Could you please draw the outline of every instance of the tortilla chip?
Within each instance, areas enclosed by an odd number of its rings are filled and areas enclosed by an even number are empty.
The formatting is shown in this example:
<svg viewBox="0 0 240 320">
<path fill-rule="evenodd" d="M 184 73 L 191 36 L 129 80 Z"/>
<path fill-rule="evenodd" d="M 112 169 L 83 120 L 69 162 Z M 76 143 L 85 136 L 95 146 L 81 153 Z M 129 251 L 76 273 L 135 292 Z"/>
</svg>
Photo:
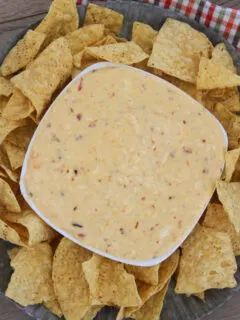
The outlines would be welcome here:
<svg viewBox="0 0 240 320">
<path fill-rule="evenodd" d="M 160 30 L 154 43 L 152 53 L 149 60 L 148 66 L 159 69 L 167 74 L 188 82 L 196 83 L 199 64 L 201 56 L 208 57 L 211 51 L 212 44 L 204 34 L 194 29 L 188 24 L 169 18 L 168 18 Z"/>
<path fill-rule="evenodd" d="M 140 69 L 147 72 L 152 73 L 156 75 L 157 75 L 162 72 L 158 72 L 159 71 L 156 69 L 154 69 L 150 67 L 147 66 L 148 60 L 149 59 L 146 59 L 138 63 L 134 63 L 132 66 L 136 68 Z M 155 71 L 157 70 L 157 71 L 156 73 Z"/>
<path fill-rule="evenodd" d="M 8 183 L 4 180 L 0 178 L 0 204 L 4 206 L 8 211 L 16 212 L 20 212 L 21 210 L 21 209 L 17 200 L 11 188 Z"/>
<path fill-rule="evenodd" d="M 84 24 L 85 25 L 100 24 L 104 24 L 105 28 L 105 34 L 112 33 L 118 34 L 119 33 L 122 26 L 123 20 L 123 15 L 119 14 L 119 13 L 108 8 L 101 7 L 93 4 L 89 4 L 87 8 Z"/>
<path fill-rule="evenodd" d="M 53 279 L 55 292 L 64 316 L 69 320 L 81 319 L 86 314 L 90 307 L 89 292 L 89 288 L 82 269 L 83 262 L 91 258 L 91 252 L 87 250 L 67 239 L 63 237 L 54 255 L 53 268 Z"/>
<path fill-rule="evenodd" d="M 239 93 L 237 87 L 232 87 L 234 88 L 218 89 L 214 89 L 206 92 L 205 106 L 212 112 L 214 109 L 217 103 L 221 103 L 225 108 L 232 112 L 235 112 L 240 111 Z M 219 95 L 215 94 L 218 93 Z"/>
<path fill-rule="evenodd" d="M 91 320 L 95 318 L 97 314 L 103 307 L 104 306 L 91 306 L 85 315 L 81 320 Z"/>
<path fill-rule="evenodd" d="M 228 137 L 228 148 L 231 150 L 239 147 L 240 143 L 240 117 L 232 113 L 221 104 L 217 103 L 212 112 L 216 116 L 223 126 L 227 133 Z"/>
<path fill-rule="evenodd" d="M 115 39 L 116 43 L 124 43 L 129 41 L 125 38 L 120 37 L 113 34 L 110 36 Z"/>
<path fill-rule="evenodd" d="M 12 170 L 14 171 L 22 166 L 28 146 L 30 142 L 36 127 L 32 122 L 29 126 L 25 126 L 20 128 L 18 128 L 13 131 L 8 135 L 3 144 L 4 147 L 8 157 Z"/>
<path fill-rule="evenodd" d="M 169 282 L 169 280 L 167 284 L 167 285 L 160 291 L 151 297 L 138 311 L 133 314 L 132 313 L 132 318 L 136 319 L 137 320 L 159 320 L 159 319 L 163 306 L 164 299 L 168 288 Z"/>
<path fill-rule="evenodd" d="M 169 82 L 175 86 L 182 90 L 196 100 L 199 92 L 196 87 L 196 85 L 182 80 L 176 78 L 165 74 L 161 77 L 163 77 L 163 79 Z"/>
<path fill-rule="evenodd" d="M 240 155 L 240 148 L 239 148 L 227 152 L 225 156 L 225 168 L 221 179 L 227 182 L 230 182 L 236 166 L 238 160 Z"/>
<path fill-rule="evenodd" d="M 93 44 L 95 45 L 92 46 L 97 47 L 95 46 L 100 46 L 108 44 L 113 44 L 117 43 L 116 39 L 114 38 L 117 38 L 111 35 L 106 35 L 105 37 Z"/>
<path fill-rule="evenodd" d="M 80 52 L 76 55 L 74 57 L 74 65 L 77 69 L 81 71 L 82 70 L 97 62 L 98 62 L 98 60 L 87 52 L 85 48 L 84 50 Z"/>
<path fill-rule="evenodd" d="M 139 306 L 135 307 L 126 308 L 124 312 L 125 316 L 125 317 L 129 317 L 135 312 L 140 309 L 147 300 L 155 294 L 162 290 L 167 284 L 176 270 L 178 266 L 179 260 L 179 250 L 177 250 L 168 258 L 161 263 L 159 268 L 158 277 L 158 284 L 156 285 L 150 285 L 140 281 L 137 282 L 138 292 L 140 297 L 142 301 L 142 302 Z"/>
<path fill-rule="evenodd" d="M 8 102 L 2 113 L 2 117 L 11 120 L 19 120 L 27 118 L 34 110 L 34 108 L 30 100 L 25 97 L 20 90 L 16 89 L 15 88 L 12 96 Z"/>
<path fill-rule="evenodd" d="M 3 148 L 4 147 L 0 146 L 0 169 L 2 169 L 12 181 L 17 182 L 19 181 L 20 173 L 16 171 L 12 171 L 9 160 L 8 159 L 6 152 Z"/>
<path fill-rule="evenodd" d="M 223 205 L 225 210 L 228 215 L 230 220 L 233 224 L 237 232 L 240 232 L 240 217 L 239 213 L 240 207 L 240 183 L 236 182 L 228 183 L 229 182 L 218 181 L 217 184 L 217 191 L 219 199 Z"/>
<path fill-rule="evenodd" d="M 116 319 L 117 320 L 123 320 L 125 317 L 125 308 L 123 307 L 121 307 L 118 312 Z"/>
<path fill-rule="evenodd" d="M 210 228 L 206 228 L 198 225 L 192 233 L 182 245 L 182 253 L 175 291 L 177 293 L 184 293 L 188 295 L 200 293 L 211 288 L 232 288 L 236 286 L 236 281 L 234 277 L 237 267 L 233 251 L 230 237 L 225 233 L 216 231 Z"/>
<path fill-rule="evenodd" d="M 221 89 L 234 87 L 240 85 L 240 76 L 237 75 L 222 65 L 214 62 L 213 59 L 209 59 L 205 57 L 202 57 L 200 61 L 198 74 L 197 81 L 197 88 L 203 90 L 209 90 L 217 88 Z"/>
<path fill-rule="evenodd" d="M 23 248 L 19 251 L 17 255 L 11 262 L 14 272 L 12 276 L 6 292 L 6 296 L 12 299 L 21 305 L 25 306 L 55 300 L 55 298 L 51 276 L 52 266 L 52 258 L 53 256 L 51 247 L 47 243 L 43 243 L 31 248 Z"/>
<path fill-rule="evenodd" d="M 206 215 L 203 220 L 202 223 L 203 226 L 215 229 L 216 231 L 223 232 L 229 235 L 230 236 L 235 256 L 236 256 L 240 255 L 240 233 L 236 231 L 231 221 L 230 221 L 228 216 L 224 210 L 223 206 L 220 204 L 212 203 L 214 204 L 209 204 Z"/>
<path fill-rule="evenodd" d="M 82 267 L 87 281 L 89 285 L 91 300 L 92 304 L 101 305 L 129 306 L 136 306 L 140 304 L 141 300 L 138 294 L 134 276 L 128 274 L 126 270 L 124 269 L 124 265 L 122 264 L 94 254 L 92 258 L 88 261 L 83 263 Z"/>
<path fill-rule="evenodd" d="M 54 0 L 52 3 L 47 15 L 38 26 L 35 31 L 45 34 L 46 38 L 44 42 L 44 47 L 45 47 L 54 40 L 58 38 L 74 31 L 78 28 L 79 22 L 79 17 L 75 0 Z"/>
<path fill-rule="evenodd" d="M 4 60 L 1 66 L 1 71 L 4 76 L 10 75 L 26 67 L 37 55 L 45 38 L 45 34 L 30 30 L 29 30 L 24 37 L 24 38 L 19 41 L 10 51 Z"/>
<path fill-rule="evenodd" d="M 25 153 L 21 146 L 17 146 L 7 141 L 6 140 L 3 144 L 3 145 L 5 149 L 13 171 L 21 167 L 22 167 L 23 161 L 24 161 Z"/>
<path fill-rule="evenodd" d="M 239 92 L 237 87 L 232 87 L 234 88 L 229 88 L 225 89 L 223 96 L 220 98 L 219 102 L 223 104 L 229 111 L 234 112 L 239 112 L 240 110 Z"/>
<path fill-rule="evenodd" d="M 20 120 L 8 120 L 2 117 L 0 117 L 0 144 L 1 144 L 9 133 L 15 129 L 19 127 L 25 126 L 28 122 L 24 119 Z"/>
<path fill-rule="evenodd" d="M 2 220 L 2 218 L 0 218 L 0 238 L 4 240 L 20 246 L 25 246 L 26 244 L 25 239 L 22 238 L 18 231 L 20 230 L 15 230 L 15 228 L 11 225 Z M 2 209 L 1 210 L 2 212 Z"/>
<path fill-rule="evenodd" d="M 11 261 L 16 257 L 18 253 L 21 249 L 20 247 L 15 247 L 7 251 L 9 258 Z"/>
<path fill-rule="evenodd" d="M 23 225 L 21 226 L 25 227 L 28 232 L 28 240 L 27 242 L 29 246 L 33 246 L 39 243 L 46 241 L 50 241 L 56 237 L 57 233 L 51 228 L 42 220 L 38 217 L 38 215 L 30 209 L 26 209 L 28 210 L 24 210 L 21 214 L 5 213 L 4 218 L 5 220 L 13 223 Z"/>
<path fill-rule="evenodd" d="M 49 45 L 41 54 L 30 66 L 28 69 L 11 79 L 15 86 L 22 91 L 22 92 L 32 103 L 37 112 L 37 116 L 39 117 L 47 106 L 50 101 L 53 94 L 60 84 L 62 82 L 66 80 L 71 73 L 72 65 L 72 56 L 68 46 L 67 40 L 63 38 L 59 38 Z"/>
<path fill-rule="evenodd" d="M 99 61 L 101 59 L 98 59 L 87 52 L 87 48 L 86 48 L 83 50 L 75 55 L 73 60 L 74 62 L 74 66 L 78 68 L 80 71 L 95 63 Z M 116 42 L 116 40 L 110 35 L 105 36 L 105 37 L 94 44 L 94 47 L 99 46 L 101 46 L 107 44 L 115 44 Z"/>
<path fill-rule="evenodd" d="M 56 315 L 57 315 L 60 319 L 63 314 L 59 304 L 57 300 L 50 300 L 52 301 L 48 301 L 43 303 L 45 307 L 51 311 L 52 313 Z"/>
<path fill-rule="evenodd" d="M 203 292 L 199 293 L 194 294 L 194 296 L 198 298 L 204 302 L 205 300 L 205 293 Z"/>
<path fill-rule="evenodd" d="M 6 106 L 9 100 L 8 98 L 4 96 L 0 96 L 0 118 L 2 115 L 2 113 Z"/>
<path fill-rule="evenodd" d="M 138 22 L 134 22 L 133 26 L 132 35 L 132 41 L 133 41 L 141 47 L 147 54 L 151 54 L 153 46 L 153 44 L 157 34 L 157 31 L 155 30 L 150 26 L 146 24 Z"/>
<path fill-rule="evenodd" d="M 158 282 L 158 276 L 159 264 L 154 266 L 148 267 L 141 267 L 129 265 L 125 265 L 125 269 L 130 273 L 138 280 L 142 281 L 149 284 L 156 285 Z"/>
<path fill-rule="evenodd" d="M 218 43 L 213 49 L 212 54 L 212 58 L 213 62 L 217 63 L 222 65 L 229 70 L 234 73 L 236 73 L 236 69 L 234 65 L 233 60 L 231 56 L 228 52 L 226 47 L 224 43 Z"/>
<path fill-rule="evenodd" d="M 100 40 L 104 37 L 104 25 L 102 24 L 94 24 L 96 25 L 92 25 L 86 26 L 74 31 L 66 36 L 65 38 L 67 39 L 70 49 L 73 55 L 74 55 L 81 51 L 86 47 L 91 45 Z"/>
<path fill-rule="evenodd" d="M 13 90 L 13 86 L 11 82 L 7 79 L 1 76 L 0 77 L 0 96 L 3 96 L 8 97 L 12 94 Z"/>
<path fill-rule="evenodd" d="M 121 63 L 129 65 L 140 62 L 148 58 L 148 56 L 138 45 L 133 42 L 125 42 L 127 43 L 122 43 L 110 44 L 102 46 L 96 47 L 90 47 L 86 48 L 87 53 L 96 58 L 114 63 Z"/>
<path fill-rule="evenodd" d="M 235 170 L 232 176 L 232 182 L 240 182 L 240 158 L 239 158 L 236 164 Z"/>
<path fill-rule="evenodd" d="M 71 76 L 73 80 L 81 71 L 81 69 L 76 67 L 73 67 L 72 71 L 71 72 Z"/>
</svg>

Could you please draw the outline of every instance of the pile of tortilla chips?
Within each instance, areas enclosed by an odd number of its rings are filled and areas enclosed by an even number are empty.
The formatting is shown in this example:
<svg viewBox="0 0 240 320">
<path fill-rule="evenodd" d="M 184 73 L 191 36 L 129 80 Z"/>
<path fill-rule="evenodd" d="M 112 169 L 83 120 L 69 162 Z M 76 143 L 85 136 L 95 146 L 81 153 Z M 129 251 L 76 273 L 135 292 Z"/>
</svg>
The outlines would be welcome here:
<svg viewBox="0 0 240 320">
<path fill-rule="evenodd" d="M 78 13 L 74 0 L 54 0 L 46 17 L 35 30 L 29 30 L 26 34 L 7 55 L 0 68 L 0 237 L 18 246 L 9 251 L 10 264 L 15 269 L 6 292 L 7 296 L 24 306 L 41 303 L 59 317 L 63 314 L 67 320 L 93 319 L 104 306 L 115 306 L 119 308 L 118 320 L 128 317 L 132 317 L 138 320 L 157 320 L 162 309 L 165 295 L 172 276 L 176 273 L 176 294 L 194 295 L 204 301 L 206 290 L 236 287 L 234 275 L 237 269 L 235 257 L 240 254 L 240 118 L 236 113 L 240 111 L 239 93 L 240 77 L 237 73 L 232 59 L 223 43 L 213 46 L 206 36 L 184 23 L 168 18 L 159 31 L 154 30 L 148 25 L 138 22 L 134 22 L 131 41 L 118 37 L 123 21 L 122 15 L 109 9 L 89 4 L 83 26 L 79 28 Z M 127 265 L 104 258 L 90 252 L 58 234 L 43 222 L 28 206 L 22 197 L 18 185 L 23 160 L 32 136 L 40 120 L 57 95 L 81 70 L 99 61 L 128 64 L 152 73 L 177 86 L 202 104 L 219 119 L 228 134 L 229 142 L 229 150 L 226 154 L 226 165 L 221 180 L 217 184 L 217 191 L 198 225 L 180 248 L 162 263 L 151 267 L 139 267 Z"/>
</svg>

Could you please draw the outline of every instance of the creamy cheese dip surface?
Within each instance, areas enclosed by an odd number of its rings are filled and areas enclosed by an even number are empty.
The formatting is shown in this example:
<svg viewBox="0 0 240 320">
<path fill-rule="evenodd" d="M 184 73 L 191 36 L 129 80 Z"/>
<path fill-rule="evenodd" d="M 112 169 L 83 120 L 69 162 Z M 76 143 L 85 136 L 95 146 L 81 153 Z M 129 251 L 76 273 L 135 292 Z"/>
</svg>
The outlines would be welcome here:
<svg viewBox="0 0 240 320">
<path fill-rule="evenodd" d="M 220 177 L 224 158 L 225 141 L 223 133 L 219 125 L 209 113 L 195 101 L 175 87 L 152 76 L 133 69 L 122 67 L 111 67 L 97 70 L 87 74 L 81 79 L 77 79 L 56 101 L 39 128 L 28 159 L 24 181 L 30 199 L 36 206 L 54 225 L 68 233 L 82 244 L 104 252 L 119 258 L 144 261 L 167 254 L 193 228 L 213 192 L 216 180 Z"/>
</svg>

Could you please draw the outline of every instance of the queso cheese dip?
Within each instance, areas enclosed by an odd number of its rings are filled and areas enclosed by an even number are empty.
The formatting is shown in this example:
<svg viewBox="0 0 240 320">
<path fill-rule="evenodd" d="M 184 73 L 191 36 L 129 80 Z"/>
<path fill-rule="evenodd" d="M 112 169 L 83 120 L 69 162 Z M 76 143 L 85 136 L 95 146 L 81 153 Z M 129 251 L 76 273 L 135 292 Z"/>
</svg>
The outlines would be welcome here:
<svg viewBox="0 0 240 320">
<path fill-rule="evenodd" d="M 165 255 L 176 247 L 197 222 L 213 192 L 216 180 L 220 177 L 224 160 L 225 141 L 222 129 L 212 115 L 194 100 L 175 87 L 148 74 L 126 67 L 110 67 L 93 71 L 74 81 L 56 101 L 41 123 L 30 150 L 24 181 L 29 200 L 33 202 L 39 211 L 56 226 L 72 236 L 81 244 L 119 258 L 140 261 L 152 259 Z"/>
</svg>

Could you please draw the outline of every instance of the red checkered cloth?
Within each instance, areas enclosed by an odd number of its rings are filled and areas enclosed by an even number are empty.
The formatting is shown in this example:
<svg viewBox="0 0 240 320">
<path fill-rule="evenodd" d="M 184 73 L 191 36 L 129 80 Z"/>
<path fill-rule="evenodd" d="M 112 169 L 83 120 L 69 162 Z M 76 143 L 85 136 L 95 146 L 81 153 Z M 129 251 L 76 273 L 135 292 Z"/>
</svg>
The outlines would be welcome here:
<svg viewBox="0 0 240 320">
<path fill-rule="evenodd" d="M 226 40 L 234 46 L 240 51 L 240 10 L 236 9 L 228 8 L 224 8 L 220 6 L 214 4 L 208 1 L 202 0 L 139 0 L 139 1 L 152 4 L 164 8 L 179 12 L 184 15 L 208 27 L 212 28 L 215 32 L 223 34 Z M 77 3 L 80 4 L 87 4 L 88 0 L 78 0 Z"/>
</svg>

